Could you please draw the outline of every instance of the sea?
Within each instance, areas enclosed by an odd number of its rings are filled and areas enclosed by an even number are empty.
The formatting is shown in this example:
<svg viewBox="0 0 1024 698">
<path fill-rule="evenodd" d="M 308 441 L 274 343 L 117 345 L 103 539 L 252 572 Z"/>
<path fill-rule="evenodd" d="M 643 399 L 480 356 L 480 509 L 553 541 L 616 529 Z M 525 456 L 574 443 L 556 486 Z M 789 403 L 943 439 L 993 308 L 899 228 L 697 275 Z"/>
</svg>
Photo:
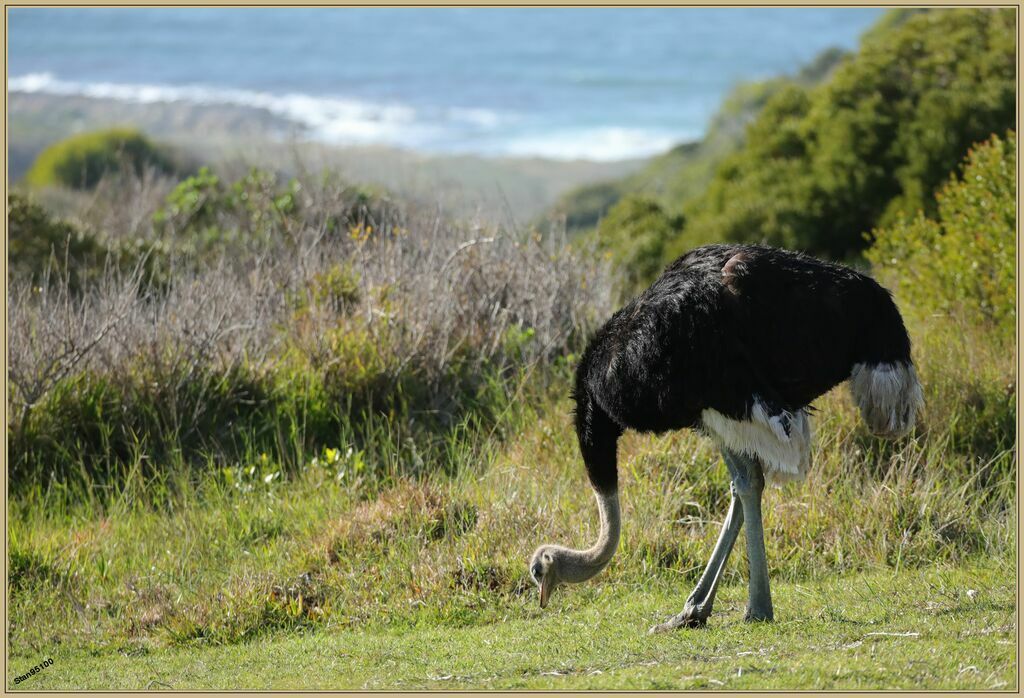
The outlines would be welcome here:
<svg viewBox="0 0 1024 698">
<path fill-rule="evenodd" d="M 738 83 L 794 72 L 827 47 L 854 49 L 860 36 L 883 12 L 875 8 L 380 8 L 59 8 L 8 8 L 8 91 L 86 96 L 142 103 L 187 102 L 202 105 L 237 105 L 263 109 L 295 123 L 306 139 L 337 144 L 382 144 L 427 152 L 609 161 L 646 157 L 700 137 L 724 96 Z"/>
</svg>

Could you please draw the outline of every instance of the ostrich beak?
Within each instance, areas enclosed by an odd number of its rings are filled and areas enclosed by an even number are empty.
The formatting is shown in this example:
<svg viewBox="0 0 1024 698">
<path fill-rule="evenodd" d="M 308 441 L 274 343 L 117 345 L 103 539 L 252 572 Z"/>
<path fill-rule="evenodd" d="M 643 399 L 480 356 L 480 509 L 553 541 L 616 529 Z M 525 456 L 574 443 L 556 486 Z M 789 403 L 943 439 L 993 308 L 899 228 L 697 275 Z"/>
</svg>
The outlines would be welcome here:
<svg viewBox="0 0 1024 698">
<path fill-rule="evenodd" d="M 542 581 L 540 587 L 540 606 L 543 610 L 547 606 L 549 597 L 554 585 L 550 580 L 548 576 L 545 576 Z"/>
</svg>

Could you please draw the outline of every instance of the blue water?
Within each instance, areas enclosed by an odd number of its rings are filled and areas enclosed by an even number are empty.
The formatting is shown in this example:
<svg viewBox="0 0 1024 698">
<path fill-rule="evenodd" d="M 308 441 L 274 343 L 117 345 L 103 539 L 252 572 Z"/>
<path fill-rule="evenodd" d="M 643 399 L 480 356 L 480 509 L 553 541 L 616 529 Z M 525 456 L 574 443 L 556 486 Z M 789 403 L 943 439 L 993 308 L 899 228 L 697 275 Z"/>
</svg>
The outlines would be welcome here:
<svg viewBox="0 0 1024 698">
<path fill-rule="evenodd" d="M 647 155 L 701 135 L 724 94 L 737 82 L 793 72 L 827 47 L 855 48 L 859 36 L 882 12 L 869 8 L 220 8 L 9 8 L 9 90 L 97 96 L 139 102 L 188 101 L 205 104 L 243 104 L 266 109 L 301 124 L 309 138 L 338 143 L 382 143 L 431 151 L 610 159 Z"/>
</svg>

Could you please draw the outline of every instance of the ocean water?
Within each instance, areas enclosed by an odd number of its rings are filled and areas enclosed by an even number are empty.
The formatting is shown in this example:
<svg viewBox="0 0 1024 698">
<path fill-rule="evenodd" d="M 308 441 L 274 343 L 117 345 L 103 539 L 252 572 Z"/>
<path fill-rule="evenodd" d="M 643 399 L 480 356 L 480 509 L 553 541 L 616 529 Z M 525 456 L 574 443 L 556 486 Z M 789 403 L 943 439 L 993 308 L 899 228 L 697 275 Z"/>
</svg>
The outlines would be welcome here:
<svg viewBox="0 0 1024 698">
<path fill-rule="evenodd" d="M 12 92 L 42 92 L 154 103 L 182 100 L 202 104 L 235 104 L 263 108 L 297 123 L 309 139 L 342 144 L 381 143 L 426 151 L 608 160 L 647 156 L 700 136 L 725 93 L 738 82 L 791 73 L 827 47 L 855 48 L 860 34 L 879 16 L 881 9 L 864 8 L 483 8 L 10 8 L 8 12 L 8 89 Z"/>
</svg>

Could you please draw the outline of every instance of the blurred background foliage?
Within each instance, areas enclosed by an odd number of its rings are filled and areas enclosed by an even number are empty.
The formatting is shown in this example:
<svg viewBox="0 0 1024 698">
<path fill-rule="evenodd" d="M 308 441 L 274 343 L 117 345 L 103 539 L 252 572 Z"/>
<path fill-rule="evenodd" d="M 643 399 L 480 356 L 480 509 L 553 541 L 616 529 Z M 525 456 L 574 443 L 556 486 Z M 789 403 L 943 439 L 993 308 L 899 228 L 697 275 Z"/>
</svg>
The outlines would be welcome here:
<svg viewBox="0 0 1024 698">
<path fill-rule="evenodd" d="M 139 131 L 132 128 L 115 128 L 106 130 L 78 134 L 59 141 L 40 153 L 25 176 L 26 183 L 34 187 L 60 186 L 76 189 L 93 189 L 104 176 L 117 172 L 130 172 L 139 173 L 148 168 L 153 168 L 163 173 L 177 173 L 184 169 L 169 148 L 155 143 Z"/>
</svg>

